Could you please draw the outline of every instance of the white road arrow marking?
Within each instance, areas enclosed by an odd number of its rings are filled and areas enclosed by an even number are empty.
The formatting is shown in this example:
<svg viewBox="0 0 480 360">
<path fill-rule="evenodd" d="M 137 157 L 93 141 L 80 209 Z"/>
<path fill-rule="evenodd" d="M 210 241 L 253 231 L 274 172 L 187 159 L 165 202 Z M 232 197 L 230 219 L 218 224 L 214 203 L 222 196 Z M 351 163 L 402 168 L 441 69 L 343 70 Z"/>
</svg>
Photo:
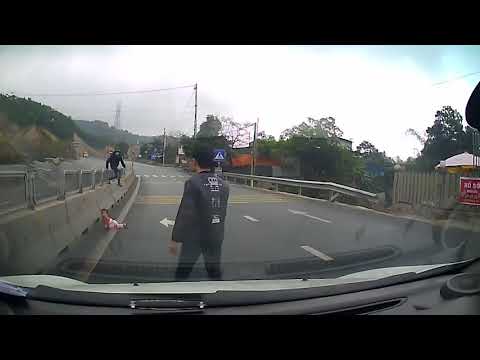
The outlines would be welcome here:
<svg viewBox="0 0 480 360">
<path fill-rule="evenodd" d="M 245 218 L 248 220 L 252 221 L 253 222 L 259 222 L 259 220 L 247 215 L 243 216 Z"/>
<path fill-rule="evenodd" d="M 331 261 L 334 259 L 329 256 L 309 246 L 301 246 L 301 248 L 310 253 L 326 261 Z"/>
<path fill-rule="evenodd" d="M 168 218 L 164 218 L 164 219 L 160 221 L 161 224 L 168 228 L 170 224 L 171 225 L 173 226 L 175 223 L 175 221 L 173 220 L 169 220 Z"/>
<path fill-rule="evenodd" d="M 329 220 L 324 219 L 311 215 L 310 216 L 307 212 L 294 210 L 288 209 L 288 211 L 294 214 L 302 215 L 307 217 L 310 218 L 327 223 L 331 223 L 331 221 Z"/>
</svg>

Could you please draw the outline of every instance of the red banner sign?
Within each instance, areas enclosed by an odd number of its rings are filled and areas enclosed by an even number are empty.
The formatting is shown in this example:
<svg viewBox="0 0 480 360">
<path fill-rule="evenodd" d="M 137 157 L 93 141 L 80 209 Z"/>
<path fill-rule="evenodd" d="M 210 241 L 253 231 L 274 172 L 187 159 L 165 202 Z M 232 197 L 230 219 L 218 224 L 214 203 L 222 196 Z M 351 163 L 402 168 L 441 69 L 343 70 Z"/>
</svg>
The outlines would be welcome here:
<svg viewBox="0 0 480 360">
<path fill-rule="evenodd" d="M 459 203 L 470 205 L 480 205 L 480 178 L 476 178 L 460 177 L 460 188 Z"/>
</svg>

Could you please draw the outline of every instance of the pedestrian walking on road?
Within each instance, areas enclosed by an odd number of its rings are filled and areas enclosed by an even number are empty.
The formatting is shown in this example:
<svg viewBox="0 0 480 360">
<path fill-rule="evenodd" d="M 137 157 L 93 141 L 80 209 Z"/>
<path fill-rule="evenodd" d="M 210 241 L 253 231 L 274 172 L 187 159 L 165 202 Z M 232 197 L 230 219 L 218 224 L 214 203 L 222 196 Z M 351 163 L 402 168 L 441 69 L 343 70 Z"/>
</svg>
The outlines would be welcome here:
<svg viewBox="0 0 480 360">
<path fill-rule="evenodd" d="M 110 166 L 114 173 L 114 177 L 113 177 L 109 179 L 110 181 L 116 178 L 118 179 L 118 186 L 122 186 L 120 180 L 121 174 L 120 176 L 120 171 L 118 168 L 120 162 L 125 170 L 126 166 L 123 159 L 121 153 L 117 150 L 110 154 L 110 155 L 106 162 L 106 169 L 108 169 L 110 164 Z"/>
<path fill-rule="evenodd" d="M 183 196 L 177 214 L 168 251 L 173 255 L 178 255 L 178 243 L 182 243 L 175 276 L 177 282 L 188 278 L 200 255 L 203 255 L 206 270 L 210 279 L 220 280 L 222 276 L 221 265 L 221 253 L 229 193 L 229 185 L 214 172 L 213 151 L 209 149 L 196 150 L 193 156 L 192 169 L 197 173 L 185 182 Z"/>
</svg>

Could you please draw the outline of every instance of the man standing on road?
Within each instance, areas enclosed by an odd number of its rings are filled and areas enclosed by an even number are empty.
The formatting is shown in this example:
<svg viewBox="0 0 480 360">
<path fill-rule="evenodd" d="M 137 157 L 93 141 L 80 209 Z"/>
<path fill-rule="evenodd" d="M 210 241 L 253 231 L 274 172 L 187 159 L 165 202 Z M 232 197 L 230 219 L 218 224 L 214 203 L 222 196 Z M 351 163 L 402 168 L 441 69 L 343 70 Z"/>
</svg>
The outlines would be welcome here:
<svg viewBox="0 0 480 360">
<path fill-rule="evenodd" d="M 183 196 L 177 214 L 168 251 L 173 255 L 178 255 L 178 243 L 182 243 L 181 251 L 178 262 L 175 276 L 177 281 L 184 280 L 188 278 L 198 258 L 202 253 L 209 279 L 220 280 L 222 275 L 220 263 L 221 259 L 221 251 L 224 235 L 224 230 L 229 192 L 229 185 L 213 171 L 214 164 L 213 159 L 213 151 L 206 149 L 195 150 L 192 162 L 192 169 L 197 173 L 185 182 Z"/>
<path fill-rule="evenodd" d="M 117 178 L 118 180 L 118 186 L 122 186 L 120 182 L 120 171 L 118 168 L 120 162 L 125 170 L 126 166 L 123 159 L 121 154 L 120 151 L 116 150 L 109 157 L 106 162 L 106 168 L 108 169 L 110 163 L 110 166 L 113 171 L 115 176 L 109 180 L 111 180 Z"/>
</svg>

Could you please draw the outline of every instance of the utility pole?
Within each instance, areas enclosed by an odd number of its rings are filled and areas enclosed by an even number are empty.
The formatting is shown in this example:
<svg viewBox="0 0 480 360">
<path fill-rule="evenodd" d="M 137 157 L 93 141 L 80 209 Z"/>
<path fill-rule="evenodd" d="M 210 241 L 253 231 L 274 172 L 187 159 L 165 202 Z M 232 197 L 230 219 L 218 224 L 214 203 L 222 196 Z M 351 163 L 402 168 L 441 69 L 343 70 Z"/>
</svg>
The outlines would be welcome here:
<svg viewBox="0 0 480 360">
<path fill-rule="evenodd" d="M 478 130 L 474 129 L 472 133 L 472 149 L 473 163 L 475 177 L 480 175 L 479 170 L 480 165 L 479 156 L 480 138 Z"/>
<path fill-rule="evenodd" d="M 198 89 L 197 82 L 194 87 L 195 95 L 195 102 L 194 109 L 195 107 L 194 124 L 194 136 L 192 137 L 196 138 L 197 128 L 197 97 Z"/>
<path fill-rule="evenodd" d="M 256 157 L 256 149 L 258 124 L 259 120 L 258 117 L 256 123 L 254 123 L 254 136 L 252 153 L 251 170 L 251 175 L 255 175 Z M 253 180 L 251 180 L 251 185 L 253 188 Z"/>
<path fill-rule="evenodd" d="M 163 166 L 165 166 L 165 162 L 166 148 L 166 130 L 164 127 L 164 136 L 163 147 L 163 151 L 162 162 Z"/>
</svg>

